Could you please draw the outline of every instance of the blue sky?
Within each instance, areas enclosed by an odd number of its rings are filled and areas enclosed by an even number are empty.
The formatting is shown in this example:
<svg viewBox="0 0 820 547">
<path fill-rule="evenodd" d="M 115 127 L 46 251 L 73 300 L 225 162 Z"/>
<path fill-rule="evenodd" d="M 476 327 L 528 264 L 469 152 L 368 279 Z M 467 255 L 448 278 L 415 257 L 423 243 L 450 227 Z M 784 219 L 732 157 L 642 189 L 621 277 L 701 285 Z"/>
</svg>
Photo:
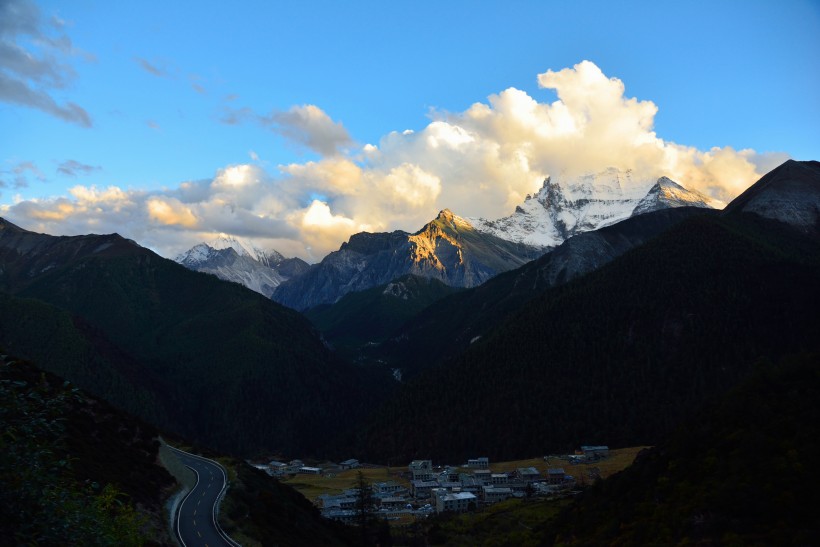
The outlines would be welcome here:
<svg viewBox="0 0 820 547">
<path fill-rule="evenodd" d="M 244 2 L 239 5 L 211 2 L 70 2 L 1 0 L 0 105 L 0 213 L 30 228 L 57 233 L 104 231 L 112 226 L 166 254 L 226 228 L 306 256 L 331 250 L 357 229 L 414 229 L 441 205 L 465 214 L 500 215 L 544 175 L 562 169 L 595 171 L 611 160 L 578 154 L 576 148 L 522 136 L 513 120 L 528 97 L 546 109 L 562 92 L 582 97 L 582 82 L 619 80 L 624 88 L 621 99 L 593 107 L 578 101 L 573 116 L 596 111 L 598 132 L 609 123 L 638 124 L 668 145 L 663 166 L 684 183 L 725 201 L 785 157 L 820 159 L 820 3 L 796 0 L 785 2 Z M 480 171 L 489 160 L 475 150 L 501 149 L 520 138 L 517 155 L 535 145 L 554 149 L 534 152 L 525 171 Z M 420 140 L 442 130 L 465 132 L 477 146 L 434 162 Z M 573 69 L 586 59 L 591 76 L 544 87 L 537 75 Z M 207 192 L 232 169 L 233 177 L 253 179 L 257 185 L 235 184 L 251 194 Z M 496 118 L 491 127 L 466 114 L 475 103 L 489 104 Z M 365 205 L 365 198 L 388 185 L 395 194 Z M 654 105 L 654 111 L 629 112 L 631 98 Z M 471 173 L 471 181 L 452 182 L 456 169 Z M 31 93 L 24 99 L 10 80 L 24 83 Z M 24 62 L 7 53 L 10 46 L 29 55 Z M 195 194 L 179 186 L 187 181 L 201 189 Z M 608 140 L 592 136 L 587 142 L 606 147 Z M 511 87 L 524 93 L 516 98 L 502 94 Z M 233 218 L 214 211 L 233 206 Z M 646 164 L 643 156 L 620 168 Z M 609 108 L 622 110 L 623 116 L 600 113 Z M 500 208 L 477 203 L 482 195 Z M 491 191 L 503 185 L 503 200 Z M 373 212 L 394 207 L 389 216 Z"/>
</svg>

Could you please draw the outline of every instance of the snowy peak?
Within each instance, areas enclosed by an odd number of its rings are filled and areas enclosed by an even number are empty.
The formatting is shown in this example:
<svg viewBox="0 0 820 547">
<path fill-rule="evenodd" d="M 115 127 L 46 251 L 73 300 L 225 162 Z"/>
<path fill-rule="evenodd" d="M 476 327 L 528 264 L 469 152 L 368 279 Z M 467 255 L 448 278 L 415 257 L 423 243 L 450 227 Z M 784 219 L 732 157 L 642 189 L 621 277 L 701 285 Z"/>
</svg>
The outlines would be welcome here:
<svg viewBox="0 0 820 547">
<path fill-rule="evenodd" d="M 709 198 L 697 192 L 688 190 L 667 177 L 661 177 L 649 191 L 640 201 L 633 211 L 632 216 L 666 208 L 682 207 L 689 206 L 707 208 L 712 208 L 708 204 Z"/>
<path fill-rule="evenodd" d="M 270 297 L 276 287 L 284 281 L 307 270 L 310 265 L 297 258 L 288 259 L 275 250 L 264 251 L 239 238 L 222 234 L 216 238 L 206 243 L 201 243 L 176 257 L 175 261 L 192 270 L 213 274 L 224 280 L 236 282 L 264 295 Z"/>
<path fill-rule="evenodd" d="M 173 260 L 192 269 L 193 266 L 206 262 L 212 258 L 217 249 L 214 248 L 205 243 L 201 243 L 178 255 Z"/>
<path fill-rule="evenodd" d="M 213 249 L 220 250 L 230 248 L 234 249 L 240 256 L 247 256 L 268 266 L 278 264 L 286 258 L 275 250 L 263 250 L 253 245 L 246 240 L 229 235 L 221 234 L 206 244 Z"/>
<path fill-rule="evenodd" d="M 511 241 L 552 249 L 574 235 L 608 226 L 635 215 L 660 209 L 685 206 L 708 207 L 708 198 L 696 192 L 689 191 L 667 177 L 662 177 L 655 182 L 635 179 L 632 172 L 611 168 L 601 172 L 572 178 L 547 177 L 538 193 L 528 196 L 512 215 L 496 220 L 477 218 L 466 219 L 478 230 Z"/>
<path fill-rule="evenodd" d="M 494 221 L 478 218 L 467 219 L 476 229 L 510 241 L 546 248 L 555 247 L 574 234 L 596 229 L 628 218 L 651 184 L 633 181 L 631 171 L 622 171 L 612 168 L 602 172 L 563 180 L 558 177 L 547 177 L 539 191 L 533 195 L 528 195 L 523 204 L 519 205 L 512 215 Z"/>
</svg>

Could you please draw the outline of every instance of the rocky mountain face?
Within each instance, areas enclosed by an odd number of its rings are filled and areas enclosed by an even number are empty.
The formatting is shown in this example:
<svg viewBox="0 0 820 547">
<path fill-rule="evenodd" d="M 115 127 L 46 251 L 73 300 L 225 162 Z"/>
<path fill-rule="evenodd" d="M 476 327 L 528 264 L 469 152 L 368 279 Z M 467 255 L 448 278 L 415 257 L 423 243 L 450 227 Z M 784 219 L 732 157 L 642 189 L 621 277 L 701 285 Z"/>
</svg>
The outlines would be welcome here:
<svg viewBox="0 0 820 547">
<path fill-rule="evenodd" d="M 509 241 L 477 230 L 466 220 L 445 209 L 436 218 L 413 235 L 399 230 L 391 233 L 360 233 L 354 235 L 336 251 L 330 254 L 303 274 L 281 284 L 274 292 L 272 298 L 276 301 L 298 310 L 304 310 L 320 304 L 333 303 L 345 294 L 385 284 L 405 274 L 410 274 L 439 280 L 448 285 L 458 287 L 472 287 L 480 284 L 501 272 L 516 268 L 540 255 L 541 249 L 528 245 Z"/>
<path fill-rule="evenodd" d="M 638 203 L 632 212 L 631 216 L 635 216 L 641 214 L 662 209 L 682 207 L 693 207 L 710 208 L 709 202 L 709 198 L 697 192 L 691 191 L 684 188 L 680 185 L 666 177 L 661 177 L 650 189 L 648 193 Z"/>
<path fill-rule="evenodd" d="M 176 257 L 175 261 L 192 270 L 213 274 L 224 280 L 236 282 L 266 296 L 270 297 L 277 286 L 287 279 L 305 272 L 310 267 L 306 262 L 298 258 L 286 258 L 275 250 L 262 250 L 234 237 L 223 235 L 210 242 L 197 245 Z"/>
<path fill-rule="evenodd" d="M 686 206 L 707 207 L 708 198 L 687 190 L 664 176 L 653 183 L 633 180 L 631 171 L 622 171 L 612 168 L 599 173 L 566 180 L 556 177 L 548 177 L 537 194 L 528 196 L 512 215 L 496 220 L 473 218 L 468 219 L 476 229 L 512 241 L 548 248 L 553 248 L 574 235 L 610 225 L 634 215 L 663 208 Z"/>
<path fill-rule="evenodd" d="M 763 177 L 734 200 L 724 209 L 724 214 L 754 213 L 760 216 L 784 222 L 805 232 L 820 233 L 820 161 L 801 161 L 789 160 Z"/>
</svg>

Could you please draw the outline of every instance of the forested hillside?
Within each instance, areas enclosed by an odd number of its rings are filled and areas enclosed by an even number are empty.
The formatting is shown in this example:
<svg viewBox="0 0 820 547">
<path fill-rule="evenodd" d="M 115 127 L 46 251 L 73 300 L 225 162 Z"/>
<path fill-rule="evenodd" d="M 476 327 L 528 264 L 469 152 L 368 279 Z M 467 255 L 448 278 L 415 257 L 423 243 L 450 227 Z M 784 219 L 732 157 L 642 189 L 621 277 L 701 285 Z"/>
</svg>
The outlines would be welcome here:
<svg viewBox="0 0 820 547">
<path fill-rule="evenodd" d="M 640 545 L 653 544 L 744 545 L 816 545 L 820 540 L 820 520 L 815 509 L 820 505 L 820 475 L 816 463 L 820 453 L 820 443 L 816 434 L 820 416 L 820 354 L 803 354 L 785 360 L 778 366 L 760 361 L 752 377 L 722 400 L 679 429 L 668 441 L 640 456 L 633 466 L 597 485 L 586 493 L 553 524 L 540 531 L 548 545 L 590 545 L 597 544 Z"/>
<path fill-rule="evenodd" d="M 408 320 L 438 300 L 461 290 L 447 285 L 438 280 L 411 275 L 405 275 L 389 283 L 358 292 L 348 293 L 335 303 L 330 305 L 321 305 L 306 311 L 305 314 L 331 344 L 336 349 L 344 355 L 358 361 L 363 361 L 374 352 L 370 349 L 375 345 L 382 342 Z"/>
<path fill-rule="evenodd" d="M 622 446 L 656 443 L 707 401 L 725 392 L 748 374 L 752 362 L 764 357 L 775 359 L 788 352 L 816 349 L 820 343 L 820 263 L 818 242 L 783 224 L 747 214 L 723 217 L 696 216 L 597 271 L 564 286 L 547 291 L 491 335 L 471 347 L 464 355 L 426 373 L 385 406 L 360 437 L 358 445 L 375 459 L 431 457 L 455 462 L 479 453 L 498 459 L 569 449 L 586 442 Z"/>
<path fill-rule="evenodd" d="M 42 372 L 29 363 L 11 360 L 3 356 L 0 360 L 0 421 L 3 425 L 0 449 L 0 543 L 11 545 L 148 545 L 170 544 L 171 540 L 166 530 L 163 503 L 175 484 L 168 472 L 157 463 L 158 434 L 155 429 L 87 396 L 53 375 Z"/>
<path fill-rule="evenodd" d="M 370 358 L 381 360 L 389 366 L 401 369 L 405 378 L 409 378 L 428 368 L 462 352 L 479 337 L 488 333 L 531 300 L 550 288 L 562 284 L 602 266 L 629 250 L 642 244 L 688 218 L 704 214 L 717 214 L 713 211 L 690 207 L 656 211 L 628 219 L 607 227 L 573 236 L 555 249 L 515 270 L 500 274 L 481 285 L 437 301 L 413 317 L 392 333 L 389 339 L 369 351 Z"/>
<path fill-rule="evenodd" d="M 57 238 L 28 232 L 6 222 L 0 234 L 0 258 L 3 262 L 0 283 L 8 293 L 1 314 L 0 342 L 17 355 L 36 358 L 39 364 L 160 427 L 230 453 L 252 453 L 258 450 L 306 453 L 324 450 L 326 438 L 338 429 L 338 419 L 354 422 L 364 414 L 368 398 L 379 397 L 372 378 L 334 358 L 307 319 L 241 286 L 184 268 L 116 235 Z"/>
</svg>

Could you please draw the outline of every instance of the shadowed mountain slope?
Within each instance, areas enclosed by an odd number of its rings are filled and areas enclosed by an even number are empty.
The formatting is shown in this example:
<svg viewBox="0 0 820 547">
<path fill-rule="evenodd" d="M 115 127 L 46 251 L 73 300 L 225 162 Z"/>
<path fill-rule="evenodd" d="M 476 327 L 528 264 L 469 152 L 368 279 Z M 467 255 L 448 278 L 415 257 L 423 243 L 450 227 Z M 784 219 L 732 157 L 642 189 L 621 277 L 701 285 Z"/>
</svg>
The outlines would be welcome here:
<svg viewBox="0 0 820 547">
<path fill-rule="evenodd" d="M 168 430 L 231 453 L 247 453 L 263 450 L 306 453 L 322 450 L 341 416 L 354 422 L 364 411 L 364 399 L 372 380 L 361 371 L 341 363 L 332 356 L 306 319 L 243 287 L 192 271 L 116 235 L 57 237 L 29 232 L 0 220 L 0 289 L 6 292 L 7 306 L 17 307 L 16 315 L 4 314 L 0 342 L 19 355 L 36 358 L 43 368 L 53 371 L 115 404 Z M 57 352 L 51 345 L 59 342 L 69 350 Z"/>
<path fill-rule="evenodd" d="M 440 300 L 411 319 L 379 347 L 371 348 L 368 353 L 372 358 L 384 361 L 391 367 L 401 369 L 407 377 L 461 352 L 531 300 L 551 287 L 559 285 L 598 268 L 692 216 L 716 213 L 709 210 L 687 207 L 660 210 L 628 219 L 611 226 L 574 236 L 540 258 L 512 271 L 503 273 L 479 286 Z"/>
<path fill-rule="evenodd" d="M 791 227 L 752 216 L 739 218 L 704 215 L 687 219 L 659 237 L 627 253 L 601 269 L 535 298 L 503 325 L 459 357 L 422 375 L 382 409 L 360 437 L 361 446 L 370 448 L 374 458 L 434 457 L 456 462 L 478 452 L 494 459 L 510 459 L 534 453 L 564 450 L 588 442 L 622 446 L 654 444 L 708 400 L 727 391 L 748 373 L 750 364 L 760 357 L 775 359 L 788 352 L 818 349 L 820 326 L 820 247 L 815 238 L 805 237 Z"/>
<path fill-rule="evenodd" d="M 360 291 L 388 283 L 406 274 L 435 279 L 453 287 L 472 287 L 482 283 L 501 272 L 518 267 L 540 255 L 542 251 L 537 248 L 504 240 L 489 234 L 478 232 L 464 219 L 445 209 L 436 218 L 415 234 L 398 231 L 390 233 L 361 233 L 353 235 L 339 250 L 330 254 L 303 274 L 282 283 L 274 292 L 272 299 L 297 310 L 303 310 L 323 304 L 333 303 L 349 292 Z"/>
</svg>

